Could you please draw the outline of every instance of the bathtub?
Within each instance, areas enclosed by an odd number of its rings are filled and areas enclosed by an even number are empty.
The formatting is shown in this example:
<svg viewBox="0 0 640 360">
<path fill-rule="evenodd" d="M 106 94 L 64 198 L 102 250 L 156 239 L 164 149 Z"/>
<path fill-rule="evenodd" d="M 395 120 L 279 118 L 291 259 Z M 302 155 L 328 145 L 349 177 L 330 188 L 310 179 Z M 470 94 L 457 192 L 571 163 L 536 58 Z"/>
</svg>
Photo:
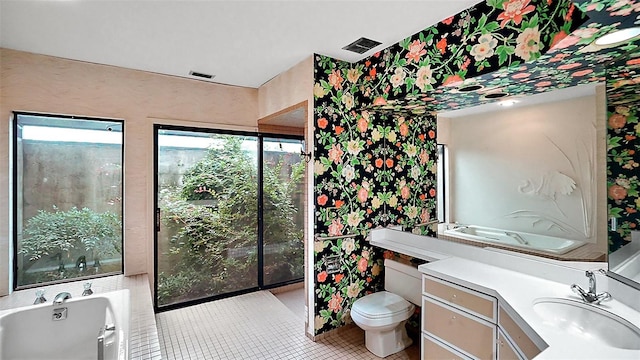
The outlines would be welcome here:
<svg viewBox="0 0 640 360">
<path fill-rule="evenodd" d="M 448 236 L 490 244 L 502 245 L 526 250 L 546 253 L 556 255 L 562 255 L 585 244 L 584 242 L 542 235 L 483 227 L 471 225 L 467 226 L 461 226 L 457 228 L 445 230 L 443 234 Z"/>
<path fill-rule="evenodd" d="M 129 289 L 85 296 L 75 297 L 55 306 L 52 301 L 55 294 L 46 294 L 49 298 L 46 303 L 7 310 L 0 312 L 0 360 L 25 359 L 46 359 L 50 360 L 65 359 L 87 359 L 124 360 L 128 359 L 128 343 L 130 307 Z"/>
</svg>

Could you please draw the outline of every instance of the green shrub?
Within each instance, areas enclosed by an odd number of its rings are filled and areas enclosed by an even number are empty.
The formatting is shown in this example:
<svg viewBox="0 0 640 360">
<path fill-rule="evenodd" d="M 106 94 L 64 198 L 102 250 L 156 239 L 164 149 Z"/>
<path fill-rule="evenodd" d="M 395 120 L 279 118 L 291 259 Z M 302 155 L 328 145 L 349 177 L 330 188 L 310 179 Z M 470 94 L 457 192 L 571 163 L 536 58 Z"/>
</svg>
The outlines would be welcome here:
<svg viewBox="0 0 640 360">
<path fill-rule="evenodd" d="M 71 250 L 80 248 L 93 254 L 95 261 L 121 252 L 121 222 L 116 214 L 110 212 L 98 213 L 86 208 L 80 210 L 74 207 L 67 211 L 62 211 L 53 205 L 53 212 L 39 210 L 38 214 L 28 220 L 24 232 L 24 236 L 18 253 L 27 255 L 30 261 L 34 261 L 46 256 L 58 253 L 67 253 Z"/>
</svg>

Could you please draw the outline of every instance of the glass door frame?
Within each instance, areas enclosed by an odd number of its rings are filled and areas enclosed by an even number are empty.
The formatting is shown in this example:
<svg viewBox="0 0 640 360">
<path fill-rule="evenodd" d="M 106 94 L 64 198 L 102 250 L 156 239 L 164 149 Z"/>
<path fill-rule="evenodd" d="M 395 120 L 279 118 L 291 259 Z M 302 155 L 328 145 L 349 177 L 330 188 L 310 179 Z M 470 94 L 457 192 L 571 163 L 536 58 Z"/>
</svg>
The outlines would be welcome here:
<svg viewBox="0 0 640 360">
<path fill-rule="evenodd" d="M 153 176 L 154 196 L 153 203 L 154 215 L 153 219 L 154 239 L 153 253 L 154 270 L 153 301 L 154 311 L 157 313 L 181 308 L 215 300 L 231 297 L 261 290 L 276 288 L 304 281 L 304 275 L 302 278 L 268 285 L 264 285 L 264 245 L 263 223 L 264 219 L 263 178 L 264 165 L 263 153 L 264 149 L 263 144 L 265 139 L 287 139 L 300 140 L 304 147 L 305 141 L 303 136 L 295 135 L 264 133 L 201 127 L 161 124 L 155 123 L 153 127 Z M 160 228 L 160 214 L 158 204 L 158 192 L 159 188 L 158 179 L 158 155 L 159 151 L 158 138 L 159 130 L 173 130 L 189 132 L 197 132 L 224 135 L 244 136 L 255 138 L 258 144 L 257 155 L 257 168 L 258 174 L 257 183 L 257 215 L 258 219 L 257 238 L 257 286 L 245 289 L 205 297 L 167 305 L 159 306 L 157 297 L 158 289 L 158 235 Z"/>
</svg>

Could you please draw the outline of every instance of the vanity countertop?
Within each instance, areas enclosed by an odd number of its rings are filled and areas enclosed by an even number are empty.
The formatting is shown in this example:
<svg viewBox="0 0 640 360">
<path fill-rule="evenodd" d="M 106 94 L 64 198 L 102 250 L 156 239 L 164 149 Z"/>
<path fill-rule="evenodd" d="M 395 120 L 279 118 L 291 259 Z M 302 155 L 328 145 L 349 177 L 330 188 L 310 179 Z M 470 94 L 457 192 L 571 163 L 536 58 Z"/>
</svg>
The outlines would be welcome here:
<svg viewBox="0 0 640 360">
<path fill-rule="evenodd" d="M 565 331 L 561 331 L 544 324 L 542 319 L 535 313 L 533 306 L 535 299 L 547 297 L 565 298 L 579 300 L 578 296 L 573 293 L 570 288 L 571 283 L 566 283 L 566 271 L 562 281 L 554 281 L 549 274 L 544 278 L 502 267 L 486 264 L 488 263 L 457 257 L 450 257 L 422 265 L 418 268 L 423 273 L 454 282 L 496 297 L 505 306 L 527 323 L 548 346 L 536 359 L 567 359 L 571 358 L 590 359 L 640 359 L 640 350 L 631 350 L 615 348 L 602 343 L 574 336 Z M 602 303 L 599 307 L 618 315 L 635 325 L 640 327 L 640 312 L 616 300 L 613 293 L 614 300 Z M 588 281 L 582 270 L 575 269 L 574 282 L 585 288 Z M 597 276 L 599 292 L 607 289 L 605 276 Z"/>
</svg>

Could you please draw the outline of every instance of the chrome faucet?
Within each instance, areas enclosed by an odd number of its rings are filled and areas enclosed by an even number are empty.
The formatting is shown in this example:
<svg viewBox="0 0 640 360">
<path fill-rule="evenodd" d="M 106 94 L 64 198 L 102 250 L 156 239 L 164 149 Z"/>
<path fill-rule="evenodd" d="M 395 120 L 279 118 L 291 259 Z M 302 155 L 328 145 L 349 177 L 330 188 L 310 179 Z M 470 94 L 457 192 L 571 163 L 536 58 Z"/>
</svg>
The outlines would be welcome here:
<svg viewBox="0 0 640 360">
<path fill-rule="evenodd" d="M 603 292 L 598 294 L 596 290 L 596 280 L 595 275 L 593 271 L 587 270 L 584 275 L 589 279 L 589 288 L 588 293 L 578 285 L 576 284 L 571 285 L 572 291 L 580 296 L 585 303 L 594 304 L 596 305 L 603 301 L 610 300 L 612 296 L 607 292 Z M 596 271 L 602 274 L 606 274 L 606 270 L 600 269 Z"/>
<path fill-rule="evenodd" d="M 71 299 L 71 294 L 67 292 L 62 292 L 58 294 L 57 294 L 54 299 L 53 302 L 54 305 L 59 305 L 63 303 L 64 303 L 65 300 L 70 299 Z"/>
<path fill-rule="evenodd" d="M 91 288 L 92 283 L 91 282 L 87 282 L 83 284 L 84 290 L 81 296 L 86 296 L 94 294 Z"/>
<path fill-rule="evenodd" d="M 45 297 L 44 298 L 45 291 L 41 289 L 40 289 L 36 291 L 36 298 L 33 304 L 39 304 L 44 303 L 47 301 Z"/>
</svg>

